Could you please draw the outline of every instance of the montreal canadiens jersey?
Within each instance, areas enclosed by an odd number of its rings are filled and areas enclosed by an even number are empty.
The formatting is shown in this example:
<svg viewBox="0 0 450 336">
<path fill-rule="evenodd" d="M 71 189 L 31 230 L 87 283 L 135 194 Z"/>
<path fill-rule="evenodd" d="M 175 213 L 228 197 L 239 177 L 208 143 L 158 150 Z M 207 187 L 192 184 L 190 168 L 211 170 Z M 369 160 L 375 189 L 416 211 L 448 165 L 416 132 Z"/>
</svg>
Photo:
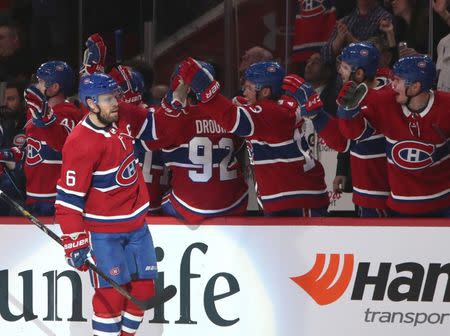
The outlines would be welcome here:
<svg viewBox="0 0 450 336">
<path fill-rule="evenodd" d="M 362 134 L 361 139 L 357 138 L 351 143 L 350 150 L 350 157 L 353 188 L 353 202 L 357 205 L 368 208 L 384 209 L 388 208 L 386 202 L 390 192 L 390 188 L 388 179 L 386 153 L 386 142 L 384 135 L 374 130 L 369 129 L 367 134 Z M 384 83 L 377 87 L 369 90 L 362 104 L 374 104 L 377 102 L 373 98 L 375 92 L 383 92 L 391 89 Z"/>
<path fill-rule="evenodd" d="M 142 169 L 143 176 L 146 183 L 149 196 L 149 214 L 159 214 L 161 208 L 162 198 L 164 194 L 169 188 L 169 182 L 168 171 L 163 162 L 161 150 L 157 149 L 150 150 L 152 143 L 147 144 L 144 140 L 137 140 L 135 143 L 135 154 Z M 154 105 L 152 106 L 140 105 L 148 108 L 149 112 L 154 113 L 159 107 Z"/>
<path fill-rule="evenodd" d="M 256 105 L 240 106 L 235 106 L 223 96 L 219 95 L 202 106 L 210 117 L 216 119 L 221 126 L 229 132 L 245 138 L 255 178 L 257 193 L 264 212 L 268 213 L 282 210 L 304 208 L 321 208 L 328 207 L 329 201 L 324 180 L 324 171 L 322 165 L 316 160 L 312 156 L 307 140 L 301 132 L 302 119 L 297 109 L 297 104 L 289 97 L 284 97 L 278 102 L 270 100 L 259 100 Z"/>
<path fill-rule="evenodd" d="M 68 138 L 63 150 L 63 164 L 57 188 L 58 195 L 55 203 L 56 207 L 56 219 L 64 233 L 77 232 L 87 230 L 97 232 L 128 232 L 140 227 L 143 223 L 148 210 L 149 202 L 147 190 L 140 167 L 134 154 L 134 138 L 140 138 L 144 140 L 152 140 L 156 138 L 154 114 L 143 108 L 120 101 L 119 106 L 119 121 L 105 128 L 100 128 L 94 125 L 88 115 L 75 128 Z"/>
<path fill-rule="evenodd" d="M 76 106 L 69 102 L 65 101 L 52 107 L 54 113 L 56 118 L 53 122 L 45 127 L 37 127 L 30 118 L 25 126 L 26 139 L 24 171 L 26 178 L 26 184 L 27 204 L 38 202 L 54 202 L 56 195 L 56 184 L 59 177 L 62 163 L 61 152 L 66 139 L 68 135 L 74 127 L 82 118 L 82 113 Z"/>
<path fill-rule="evenodd" d="M 174 119 L 171 123 L 179 123 L 183 130 L 183 134 L 177 134 L 177 145 L 166 147 L 162 150 L 162 157 L 165 164 L 169 169 L 171 174 L 171 191 L 165 196 L 164 201 L 169 200 L 175 209 L 189 222 L 198 222 L 208 217 L 226 215 L 243 215 L 247 207 L 248 186 L 244 179 L 241 167 L 236 158 L 235 153 L 243 146 L 243 140 L 233 134 L 229 133 L 207 114 L 203 112 L 198 106 L 190 106 L 186 108 L 187 112 Z"/>
<path fill-rule="evenodd" d="M 450 120 L 448 113 L 448 107 L 450 103 L 450 94 L 442 92 L 430 92 L 430 99 L 425 109 L 419 113 L 412 113 L 406 106 L 396 103 L 394 90 L 384 90 L 373 94 L 369 103 L 361 108 L 361 112 L 353 118 L 340 118 L 341 130 L 346 137 L 363 139 L 369 137 L 376 130 L 384 135 L 386 142 L 386 151 L 388 166 L 388 177 L 391 191 L 387 203 L 390 208 L 401 213 L 410 214 L 423 214 L 450 207 L 450 156 L 449 152 Z"/>
</svg>

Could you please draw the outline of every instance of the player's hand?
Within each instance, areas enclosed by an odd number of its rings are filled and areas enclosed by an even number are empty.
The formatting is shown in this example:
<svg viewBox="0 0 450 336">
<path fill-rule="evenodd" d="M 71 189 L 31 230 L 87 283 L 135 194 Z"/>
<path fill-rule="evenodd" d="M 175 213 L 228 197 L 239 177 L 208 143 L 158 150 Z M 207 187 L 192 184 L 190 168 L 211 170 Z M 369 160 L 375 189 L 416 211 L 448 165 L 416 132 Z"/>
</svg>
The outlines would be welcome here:
<svg viewBox="0 0 450 336">
<path fill-rule="evenodd" d="M 333 181 L 333 192 L 339 194 L 343 192 L 345 188 L 345 186 L 347 182 L 347 177 L 345 176 L 339 175 L 335 177 Z"/>
<path fill-rule="evenodd" d="M 81 271 L 86 271 L 88 268 L 85 263 L 87 260 L 91 249 L 90 246 L 89 237 L 86 232 L 77 232 L 70 234 L 62 235 L 61 238 L 65 252 L 66 261 L 70 266 L 75 268 Z"/>
<path fill-rule="evenodd" d="M 285 90 L 285 94 L 292 97 L 296 100 L 300 107 L 302 116 L 308 118 L 313 118 L 322 111 L 323 104 L 319 96 L 311 86 L 310 84 L 306 82 L 303 78 L 299 76 L 294 74 L 286 75 L 283 80 L 282 89 Z"/>
<path fill-rule="evenodd" d="M 24 153 L 17 147 L 12 147 L 9 149 L 4 149 L 0 150 L 0 162 L 12 162 L 16 163 L 21 161 Z"/>
<path fill-rule="evenodd" d="M 47 98 L 35 85 L 31 85 L 25 90 L 24 95 L 26 106 L 27 111 L 31 113 L 34 122 L 37 126 L 42 127 L 46 126 L 53 122 L 56 118 L 51 107 L 48 104 Z"/>
<path fill-rule="evenodd" d="M 178 75 L 182 78 L 183 82 L 190 86 L 196 94 L 198 100 L 204 103 L 207 102 L 213 98 L 219 93 L 220 89 L 220 84 L 213 77 L 209 71 L 205 68 L 203 68 L 201 64 L 193 58 L 189 57 L 181 63 L 179 68 Z"/>
<path fill-rule="evenodd" d="M 105 62 L 106 53 L 107 49 L 101 36 L 97 32 L 88 38 L 85 44 L 87 48 L 85 49 L 84 53 L 83 62 L 82 66 L 80 70 L 80 76 L 96 73 L 94 72 L 104 72 Z"/>
<path fill-rule="evenodd" d="M 357 84 L 352 81 L 347 81 L 342 87 L 337 97 L 336 101 L 339 107 L 339 109 L 343 109 L 348 111 L 352 111 L 358 109 L 362 101 L 365 97 L 367 93 L 368 89 L 367 85 L 364 83 Z"/>
</svg>

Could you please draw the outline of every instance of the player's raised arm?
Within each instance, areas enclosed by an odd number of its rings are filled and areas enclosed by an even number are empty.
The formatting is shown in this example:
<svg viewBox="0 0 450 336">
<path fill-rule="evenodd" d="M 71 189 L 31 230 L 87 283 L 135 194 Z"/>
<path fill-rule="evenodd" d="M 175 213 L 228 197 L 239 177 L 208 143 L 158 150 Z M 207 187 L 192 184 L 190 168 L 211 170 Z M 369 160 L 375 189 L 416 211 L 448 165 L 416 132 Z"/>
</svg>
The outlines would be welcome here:
<svg viewBox="0 0 450 336">
<path fill-rule="evenodd" d="M 298 110 L 301 117 L 311 120 L 316 131 L 326 143 L 329 147 L 342 152 L 348 149 L 349 141 L 340 133 L 339 128 L 338 120 L 327 113 L 323 108 L 323 104 L 319 96 L 310 85 L 301 77 L 295 74 L 291 74 L 284 77 L 282 87 L 284 90 L 285 96 L 292 97 L 298 105 Z"/>
</svg>

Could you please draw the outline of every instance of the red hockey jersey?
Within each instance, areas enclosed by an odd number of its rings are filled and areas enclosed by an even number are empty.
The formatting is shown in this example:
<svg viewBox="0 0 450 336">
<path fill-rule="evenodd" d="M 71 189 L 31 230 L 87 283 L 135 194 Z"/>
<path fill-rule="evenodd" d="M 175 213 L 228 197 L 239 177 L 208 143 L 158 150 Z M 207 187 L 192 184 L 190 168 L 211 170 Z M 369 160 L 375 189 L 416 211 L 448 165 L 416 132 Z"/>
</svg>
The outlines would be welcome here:
<svg viewBox="0 0 450 336">
<path fill-rule="evenodd" d="M 26 178 L 26 184 L 27 204 L 31 204 L 35 202 L 54 202 L 56 195 L 56 185 L 60 175 L 61 165 L 62 164 L 61 153 L 64 143 L 68 135 L 74 127 L 82 118 L 82 112 L 73 104 L 66 101 L 52 107 L 56 117 L 55 121 L 45 127 L 37 127 L 30 118 L 25 128 L 26 136 L 26 153 L 24 166 L 24 170 Z"/>
<path fill-rule="evenodd" d="M 256 105 L 242 106 L 235 106 L 221 94 L 205 104 L 202 104 L 204 110 L 210 117 L 215 119 L 225 130 L 245 138 L 254 172 L 257 192 L 263 208 L 266 213 L 290 209 L 309 208 L 323 208 L 329 206 L 329 201 L 324 180 L 324 171 L 322 165 L 312 157 L 307 141 L 301 132 L 300 124 L 302 120 L 297 109 L 297 105 L 289 96 L 277 102 L 270 100 L 259 100 Z"/>
<path fill-rule="evenodd" d="M 211 216 L 219 216 L 224 214 L 243 215 L 247 207 L 247 193 L 248 187 L 243 177 L 242 169 L 235 156 L 236 151 L 242 146 L 243 140 L 223 129 L 218 123 L 196 106 L 189 106 L 186 113 L 172 121 L 181 124 L 184 134 L 172 135 L 177 145 L 164 148 L 162 152 L 163 161 L 170 170 L 171 174 L 171 190 L 168 198 L 176 210 L 189 222 L 197 222 Z"/>
<path fill-rule="evenodd" d="M 341 118 L 339 122 L 342 133 L 348 137 L 361 140 L 368 137 L 376 130 L 384 135 L 386 140 L 386 152 L 388 164 L 388 176 L 391 191 L 388 200 L 388 206 L 396 211 L 407 214 L 423 214 L 450 207 L 450 157 L 449 152 L 450 120 L 448 116 L 448 107 L 450 103 L 450 94 L 441 92 L 432 92 L 427 107 L 420 114 L 414 114 L 405 106 L 395 103 L 395 92 L 391 90 L 384 91 L 374 93 L 371 102 L 361 108 L 361 112 L 352 118 Z"/>
<path fill-rule="evenodd" d="M 169 141 L 171 132 L 178 133 L 175 125 L 171 127 L 169 118 L 163 113 L 150 113 L 147 109 L 124 102 L 119 102 L 119 121 L 105 128 L 99 128 L 92 123 L 89 116 L 85 117 L 75 128 L 68 138 L 63 149 L 63 164 L 57 188 L 56 211 L 56 220 L 61 226 L 63 232 L 68 233 L 86 230 L 97 232 L 128 232 L 138 228 L 142 225 L 148 211 L 149 201 L 146 184 L 134 153 L 135 137 L 148 142 L 156 148 L 165 144 Z"/>
</svg>

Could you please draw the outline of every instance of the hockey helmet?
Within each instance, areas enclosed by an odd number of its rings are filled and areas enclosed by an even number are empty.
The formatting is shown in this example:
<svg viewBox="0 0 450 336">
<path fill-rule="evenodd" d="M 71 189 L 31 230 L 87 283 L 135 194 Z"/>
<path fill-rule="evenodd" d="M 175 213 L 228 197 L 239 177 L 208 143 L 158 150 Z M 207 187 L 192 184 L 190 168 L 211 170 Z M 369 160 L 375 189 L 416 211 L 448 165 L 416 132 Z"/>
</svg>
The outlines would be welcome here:
<svg viewBox="0 0 450 336">
<path fill-rule="evenodd" d="M 272 94 L 275 98 L 281 95 L 281 88 L 283 79 L 285 75 L 285 72 L 283 68 L 279 63 L 272 61 L 264 61 L 262 62 L 254 63 L 246 70 L 244 76 L 244 80 L 255 84 L 256 90 L 259 91 L 264 88 L 267 87 L 271 88 Z"/>
<path fill-rule="evenodd" d="M 393 69 L 394 75 L 400 78 L 405 80 L 407 85 L 411 85 L 416 82 L 421 82 L 421 91 L 426 91 L 430 90 L 433 86 L 436 78 L 436 68 L 434 63 L 430 57 L 426 55 L 414 55 L 401 58 L 394 64 Z"/>
<path fill-rule="evenodd" d="M 207 70 L 211 75 L 214 78 L 216 74 L 215 75 L 215 70 L 212 64 L 208 63 L 209 62 L 200 61 L 199 62 L 203 68 Z"/>
<path fill-rule="evenodd" d="M 365 42 L 352 43 L 343 49 L 339 57 L 338 56 L 338 61 L 342 61 L 350 65 L 352 74 L 360 68 L 365 71 L 365 76 L 371 78 L 375 76 L 379 64 L 380 54 L 377 48 L 370 42 L 365 41 Z"/>
<path fill-rule="evenodd" d="M 114 94 L 118 93 L 120 90 L 115 80 L 110 76 L 104 73 L 93 73 L 85 76 L 80 79 L 79 88 L 79 96 L 82 103 L 86 105 L 86 101 L 88 98 L 93 100 L 97 104 L 99 95 L 111 93 Z"/>
<path fill-rule="evenodd" d="M 53 83 L 58 83 L 62 92 L 67 95 L 70 94 L 73 86 L 74 74 L 72 69 L 66 62 L 60 61 L 49 61 L 44 63 L 37 69 L 36 76 L 39 79 L 44 80 L 46 88 L 50 87 Z"/>
</svg>

